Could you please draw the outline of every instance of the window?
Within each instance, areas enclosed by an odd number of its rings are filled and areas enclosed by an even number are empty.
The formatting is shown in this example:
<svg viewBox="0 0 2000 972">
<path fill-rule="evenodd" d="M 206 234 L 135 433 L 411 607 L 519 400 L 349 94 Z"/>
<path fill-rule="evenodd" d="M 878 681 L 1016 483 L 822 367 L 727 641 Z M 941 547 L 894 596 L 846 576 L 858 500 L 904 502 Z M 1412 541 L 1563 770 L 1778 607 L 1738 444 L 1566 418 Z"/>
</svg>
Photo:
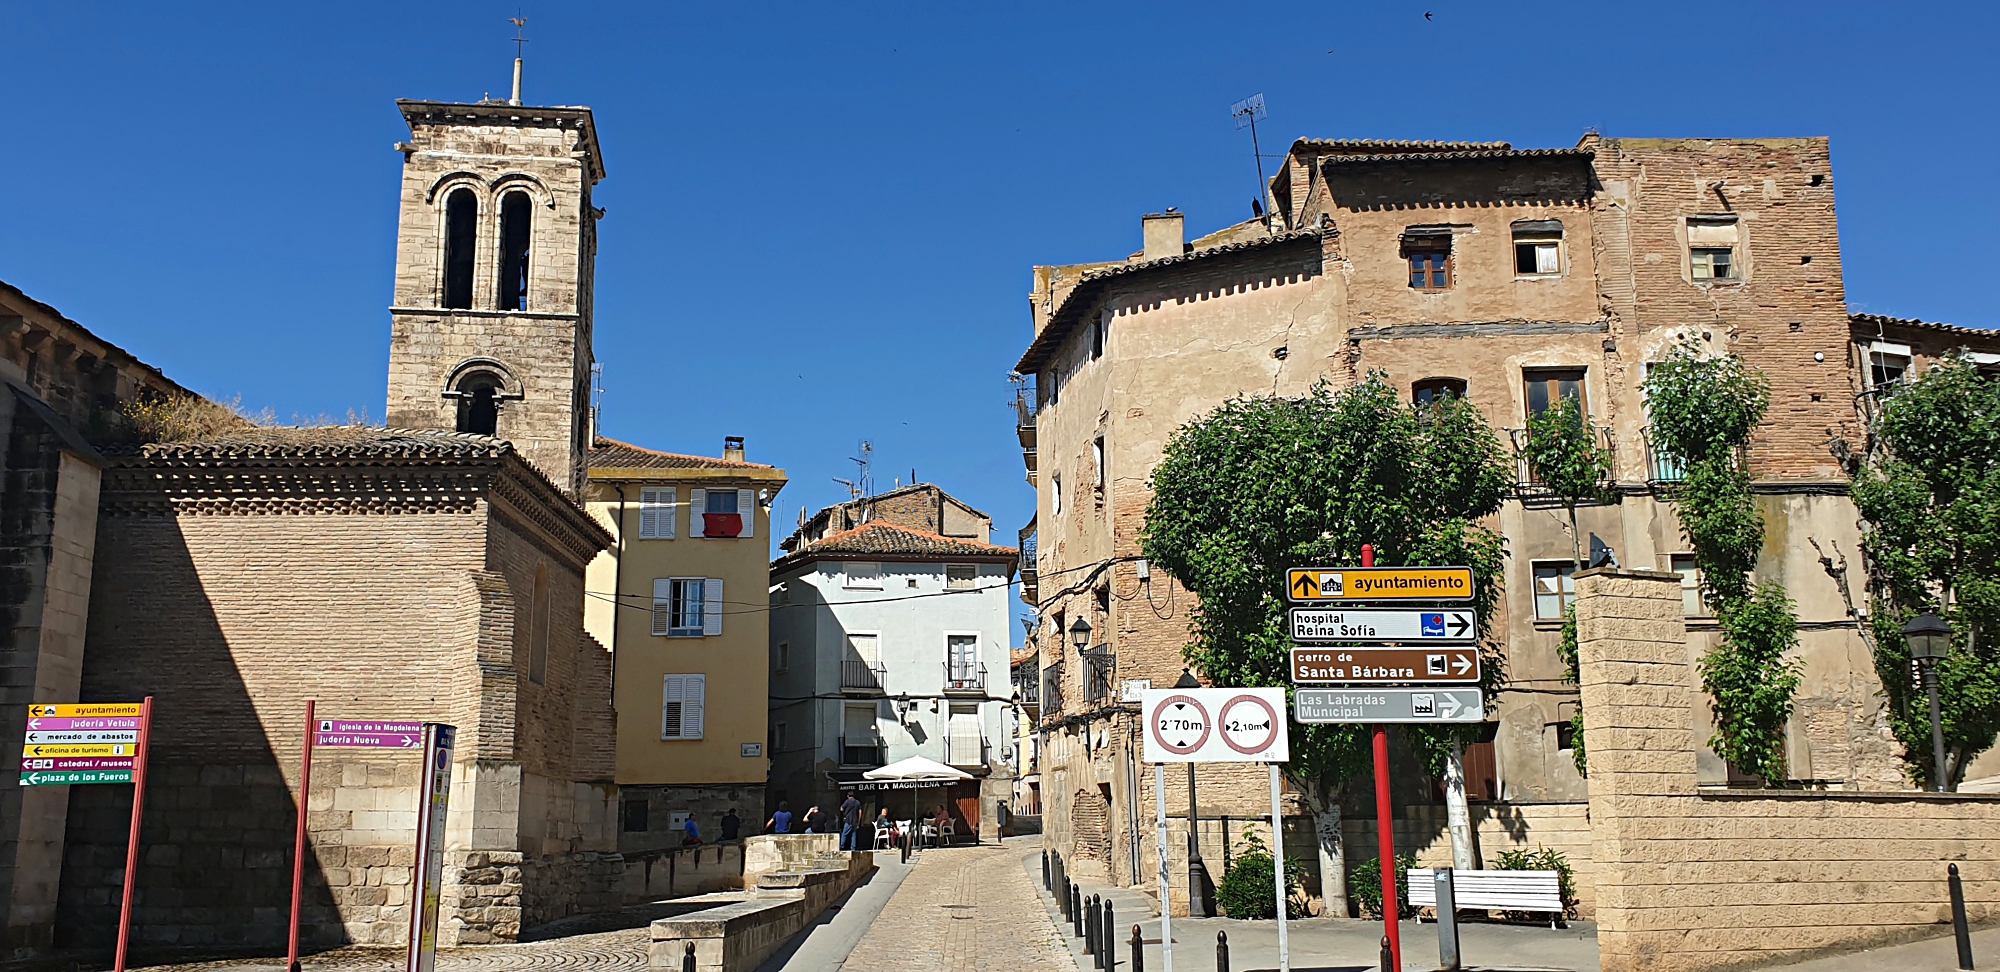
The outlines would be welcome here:
<svg viewBox="0 0 2000 972">
<path fill-rule="evenodd" d="M 978 677 L 979 653 L 979 640 L 976 634 L 952 634 L 947 636 L 947 647 L 949 672 L 948 679 L 956 684 L 975 681 Z"/>
<path fill-rule="evenodd" d="M 1449 289 L 1452 283 L 1452 239 L 1448 230 L 1407 230 L 1403 238 L 1403 252 L 1408 262 L 1410 287 L 1420 290 L 1437 291 Z"/>
<path fill-rule="evenodd" d="M 977 570 L 976 565 L 947 565 L 945 569 L 946 581 L 946 589 L 951 590 L 972 590 L 976 588 Z"/>
<path fill-rule="evenodd" d="M 631 799 L 623 802 L 622 827 L 623 831 L 632 833 L 645 832 L 649 829 L 649 801 L 645 799 Z"/>
<path fill-rule="evenodd" d="M 1562 751 L 1573 751 L 1575 747 L 1574 722 L 1564 721 L 1552 724 L 1548 728 L 1553 729 L 1556 740 L 1557 750 Z"/>
<path fill-rule="evenodd" d="M 1420 406 L 1429 405 L 1441 399 L 1448 398 L 1464 399 L 1467 394 L 1467 383 L 1464 379 L 1450 378 L 1427 378 L 1412 385 L 1412 403 Z"/>
<path fill-rule="evenodd" d="M 1562 369 L 1529 371 L 1523 373 L 1528 411 L 1531 416 L 1541 414 L 1561 400 L 1575 399 L 1582 403 L 1583 411 L 1587 416 L 1589 410 L 1585 392 L 1585 369 Z"/>
<path fill-rule="evenodd" d="M 1563 224 L 1558 220 L 1523 220 L 1513 223 L 1513 236 L 1517 275 L 1525 276 L 1558 274 L 1561 270 L 1560 257 Z"/>
<path fill-rule="evenodd" d="M 1574 562 L 1568 561 L 1538 562 L 1532 565 L 1534 581 L 1535 603 L 1535 617 L 1539 620 L 1562 620 L 1565 610 L 1575 601 L 1575 587 L 1573 578 L 1576 568 Z"/>
<path fill-rule="evenodd" d="M 1061 475 L 1051 475 L 1051 495 L 1052 513 L 1057 516 L 1061 515 L 1063 511 L 1062 483 Z"/>
<path fill-rule="evenodd" d="M 1734 264 L 1734 250 L 1738 242 L 1738 224 L 1735 216 L 1689 217 L 1687 224 L 1687 234 L 1690 256 L 1690 275 L 1696 281 L 1730 280 L 1736 278 L 1737 274 Z"/>
<path fill-rule="evenodd" d="M 470 309 L 472 305 L 474 258 L 476 246 L 478 202 L 473 190 L 459 187 L 448 194 L 446 206 L 444 307 L 448 309 Z"/>
<path fill-rule="evenodd" d="M 775 673 L 781 674 L 788 673 L 790 668 L 790 647 L 788 642 L 779 642 L 776 646 L 773 665 Z"/>
<path fill-rule="evenodd" d="M 463 433 L 491 436 L 497 435 L 497 420 L 501 382 L 499 377 L 489 372 L 480 371 L 473 373 L 460 382 L 458 389 L 456 431 Z"/>
<path fill-rule="evenodd" d="M 640 499 L 640 520 L 639 539 L 671 539 L 675 537 L 675 506 L 677 495 L 677 488 L 642 488 Z"/>
<path fill-rule="evenodd" d="M 538 564 L 533 585 L 530 611 L 529 630 L 530 651 L 528 675 L 530 681 L 539 684 L 545 682 L 546 676 L 550 629 L 550 599 L 548 569 L 546 564 Z"/>
<path fill-rule="evenodd" d="M 505 311 L 524 311 L 528 309 L 528 271 L 532 202 L 527 192 L 515 191 L 504 195 L 501 205 L 499 264 L 497 278 L 496 308 Z"/>
<path fill-rule="evenodd" d="M 970 705 L 953 704 L 950 709 L 947 726 L 946 764 L 956 766 L 980 766 L 985 760 L 983 732 L 978 707 Z"/>
<path fill-rule="evenodd" d="M 1093 323 L 1091 356 L 1093 360 L 1101 358 L 1104 352 L 1105 323 L 1102 316 Z"/>
<path fill-rule="evenodd" d="M 690 492 L 690 504 L 692 512 L 700 515 L 700 536 L 707 538 L 753 538 L 757 502 L 755 490 L 746 489 L 695 489 Z"/>
<path fill-rule="evenodd" d="M 1107 479 L 1105 463 L 1105 441 L 1103 435 L 1098 435 L 1093 441 L 1093 461 L 1094 487 L 1101 492 L 1105 488 Z"/>
<path fill-rule="evenodd" d="M 771 744 L 773 754 L 784 751 L 787 749 L 788 723 L 780 721 L 773 724 Z"/>
<path fill-rule="evenodd" d="M 878 562 L 848 562 L 844 565 L 845 577 L 845 587 L 849 589 L 867 589 L 878 590 L 882 589 L 882 565 Z"/>
<path fill-rule="evenodd" d="M 700 740 L 703 736 L 705 674 L 668 674 L 663 677 L 663 701 L 662 740 Z"/>
<path fill-rule="evenodd" d="M 1872 346 L 1869 353 L 1871 386 L 1878 389 L 1891 387 L 1902 381 L 1912 365 L 1912 355 L 1910 349 L 1903 345 L 1886 345 L 1878 343 Z"/>
<path fill-rule="evenodd" d="M 722 633 L 723 612 L 722 603 L 723 581 L 718 578 L 659 578 L 654 581 L 653 634 L 657 636 L 680 637 L 716 636 Z"/>
<path fill-rule="evenodd" d="M 1710 612 L 1701 594 L 1699 574 L 1694 554 L 1672 554 L 1670 558 L 1670 569 L 1680 576 L 1684 617 L 1695 617 L 1708 616 Z"/>
</svg>

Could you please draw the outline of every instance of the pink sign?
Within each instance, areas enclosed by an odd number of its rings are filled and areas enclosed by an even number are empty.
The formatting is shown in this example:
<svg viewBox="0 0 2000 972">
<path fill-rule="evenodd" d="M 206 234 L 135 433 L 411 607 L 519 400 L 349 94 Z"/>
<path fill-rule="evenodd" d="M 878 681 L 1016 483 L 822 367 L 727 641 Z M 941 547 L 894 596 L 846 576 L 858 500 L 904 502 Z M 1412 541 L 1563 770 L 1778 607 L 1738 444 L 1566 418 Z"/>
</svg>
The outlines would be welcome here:
<svg viewBox="0 0 2000 972">
<path fill-rule="evenodd" d="M 417 721 L 368 721 L 322 720 L 319 723 L 319 732 L 324 733 L 349 734 L 357 733 L 368 734 L 375 733 L 422 734 L 424 723 Z"/>
<path fill-rule="evenodd" d="M 134 769 L 136 759 L 129 757 L 61 757 L 59 758 L 23 758 L 21 770 L 26 771 L 103 770 Z"/>
<path fill-rule="evenodd" d="M 30 717 L 25 728 L 29 731 L 123 730 L 136 730 L 140 728 L 140 719 L 135 717 L 82 717 L 46 718 Z"/>
<path fill-rule="evenodd" d="M 415 749 L 422 745 L 421 730 L 412 733 L 366 732 L 330 732 L 324 730 L 316 734 L 315 747 Z"/>
</svg>

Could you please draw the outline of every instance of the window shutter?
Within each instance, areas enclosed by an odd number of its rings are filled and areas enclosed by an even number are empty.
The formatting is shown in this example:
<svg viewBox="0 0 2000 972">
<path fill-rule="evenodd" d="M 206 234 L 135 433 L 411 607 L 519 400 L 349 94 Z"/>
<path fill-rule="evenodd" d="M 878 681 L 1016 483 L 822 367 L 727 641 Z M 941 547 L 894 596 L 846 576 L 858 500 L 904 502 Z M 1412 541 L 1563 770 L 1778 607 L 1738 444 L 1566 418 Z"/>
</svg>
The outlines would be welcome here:
<svg viewBox="0 0 2000 972">
<path fill-rule="evenodd" d="M 704 523 L 704 516 L 706 504 L 706 489 L 691 489 L 689 502 L 690 514 L 690 538 L 702 538 L 705 534 Z"/>
<path fill-rule="evenodd" d="M 663 679 L 663 710 L 661 735 L 663 739 L 682 738 L 682 730 L 685 723 L 685 684 L 686 676 L 676 675 L 665 675 Z"/>
<path fill-rule="evenodd" d="M 682 675 L 684 682 L 681 730 L 681 739 L 702 739 L 704 734 L 705 676 L 700 674 Z"/>
<path fill-rule="evenodd" d="M 1559 272 L 1558 245 L 1553 243 L 1544 243 L 1536 246 L 1537 273 L 1554 273 Z"/>
<path fill-rule="evenodd" d="M 703 612 L 703 636 L 717 636 L 722 634 L 724 605 L 723 598 L 723 581 L 719 578 L 706 578 L 703 584 L 704 599 Z"/>
<path fill-rule="evenodd" d="M 654 580 L 652 615 L 652 634 L 656 636 L 664 636 L 669 634 L 671 629 L 672 596 L 672 580 L 668 578 L 658 578 Z"/>
<path fill-rule="evenodd" d="M 756 490 L 740 489 L 737 491 L 738 501 L 738 512 L 742 522 L 742 527 L 739 536 L 743 538 L 752 538 L 754 534 L 754 528 L 757 510 Z"/>
<path fill-rule="evenodd" d="M 641 539 L 672 539 L 675 535 L 675 512 L 676 488 L 644 488 L 641 492 L 641 503 L 639 535 Z"/>
</svg>

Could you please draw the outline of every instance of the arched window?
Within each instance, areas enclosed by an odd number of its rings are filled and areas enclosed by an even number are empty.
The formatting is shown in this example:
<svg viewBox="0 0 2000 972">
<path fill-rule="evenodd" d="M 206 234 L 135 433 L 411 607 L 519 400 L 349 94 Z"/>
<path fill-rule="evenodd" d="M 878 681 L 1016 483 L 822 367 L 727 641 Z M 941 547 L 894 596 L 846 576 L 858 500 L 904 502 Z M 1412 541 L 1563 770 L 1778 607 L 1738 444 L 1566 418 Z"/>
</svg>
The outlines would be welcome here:
<svg viewBox="0 0 2000 972">
<path fill-rule="evenodd" d="M 447 197 L 446 216 L 444 307 L 448 309 L 470 309 L 472 305 L 474 264 L 477 230 L 477 198 L 469 188 L 458 188 Z"/>
<path fill-rule="evenodd" d="M 528 271 L 532 200 L 526 192 L 515 191 L 504 194 L 500 208 L 500 257 L 496 303 L 497 308 L 504 311 L 528 310 Z"/>
<path fill-rule="evenodd" d="M 497 420 L 501 387 L 498 377 L 486 372 L 480 372 L 468 377 L 459 385 L 458 410 L 456 427 L 459 432 L 497 437 Z"/>
</svg>

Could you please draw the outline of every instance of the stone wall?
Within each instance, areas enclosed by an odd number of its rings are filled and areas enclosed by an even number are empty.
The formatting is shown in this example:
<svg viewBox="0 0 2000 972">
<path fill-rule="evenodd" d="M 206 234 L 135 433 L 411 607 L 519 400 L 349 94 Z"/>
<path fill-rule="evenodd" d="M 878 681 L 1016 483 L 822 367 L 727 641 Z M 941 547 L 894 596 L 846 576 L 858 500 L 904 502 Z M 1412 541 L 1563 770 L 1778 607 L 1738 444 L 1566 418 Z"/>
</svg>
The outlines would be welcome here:
<svg viewBox="0 0 2000 972">
<path fill-rule="evenodd" d="M 1676 575 L 1606 569 L 1579 574 L 1577 607 L 1582 691 L 1591 774 L 1590 812 L 1602 967 L 1608 972 L 1709 969 L 1781 962 L 1812 954 L 1950 933 L 1946 865 L 1955 861 L 1963 872 L 1970 917 L 1976 922 L 2000 919 L 2000 798 L 1941 794 L 1702 790 L 1696 783 L 1696 690 L 1687 654 Z"/>
</svg>

